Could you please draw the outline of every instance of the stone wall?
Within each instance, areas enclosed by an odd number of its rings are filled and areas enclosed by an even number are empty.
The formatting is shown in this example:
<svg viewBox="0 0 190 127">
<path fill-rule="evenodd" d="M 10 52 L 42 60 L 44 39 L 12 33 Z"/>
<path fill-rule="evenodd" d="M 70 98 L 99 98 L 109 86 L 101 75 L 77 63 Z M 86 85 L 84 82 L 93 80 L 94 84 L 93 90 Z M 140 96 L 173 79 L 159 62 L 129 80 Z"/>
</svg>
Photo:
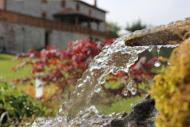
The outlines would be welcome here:
<svg viewBox="0 0 190 127">
<path fill-rule="evenodd" d="M 45 48 L 46 44 L 46 38 L 49 38 L 48 39 L 49 45 L 55 46 L 56 48 L 63 49 L 67 47 L 67 44 L 68 42 L 78 40 L 85 39 L 89 38 L 89 35 L 77 33 L 66 32 L 54 30 L 45 30 L 47 29 L 42 28 L 34 27 L 26 25 L 13 24 L 0 21 L 0 52 L 4 51 L 4 52 L 16 54 L 14 53 L 20 53 L 28 51 L 30 49 L 40 49 Z M 96 36 L 91 36 L 94 38 L 92 39 L 97 39 L 101 40 L 101 38 Z M 48 37 L 46 37 L 46 32 L 48 31 L 49 34 Z"/>
<path fill-rule="evenodd" d="M 1 52 L 3 50 L 9 53 L 18 53 L 25 52 L 30 49 L 32 48 L 39 49 L 44 47 L 44 29 L 32 27 L 30 26 L 14 24 L 4 23 L 6 22 L 0 22 L 0 48 Z"/>
<path fill-rule="evenodd" d="M 36 17 L 42 17 L 43 13 L 46 13 L 46 18 L 51 20 L 55 20 L 54 19 L 53 15 L 57 13 L 62 12 L 64 8 L 62 6 L 61 0 L 48 0 L 48 2 L 47 3 L 41 2 L 44 0 L 7 0 L 6 5 L 7 10 L 15 12 Z M 91 16 L 101 20 L 103 21 L 101 24 L 100 22 L 99 30 L 101 31 L 105 31 L 105 25 L 104 20 L 105 22 L 106 17 L 106 13 L 99 10 L 91 7 L 84 4 L 80 4 L 80 12 L 86 15 L 89 15 L 90 10 L 91 12 Z M 75 10 L 76 10 L 76 8 L 77 2 L 74 0 L 67 0 L 65 7 L 66 8 L 71 8 Z M 93 30 L 97 30 L 97 24 L 95 23 L 91 23 L 92 27 Z M 84 24 L 83 24 L 84 26 L 86 25 Z"/>
<path fill-rule="evenodd" d="M 6 5 L 7 10 L 8 10 L 20 13 L 27 15 L 33 16 L 36 17 L 42 17 L 42 14 L 45 13 L 47 14 L 47 17 L 45 18 L 52 19 L 53 19 L 52 15 L 56 13 L 61 11 L 62 9 L 60 2 L 60 0 L 51 0 L 50 2 L 44 3 L 43 0 L 7 0 L 7 5 Z"/>
<path fill-rule="evenodd" d="M 50 45 L 56 46 L 56 48 L 61 49 L 66 48 L 67 46 L 67 44 L 68 42 L 77 40 L 89 38 L 89 37 L 88 35 L 80 34 L 74 33 L 76 34 L 67 32 L 56 31 L 52 31 L 50 35 Z"/>
</svg>

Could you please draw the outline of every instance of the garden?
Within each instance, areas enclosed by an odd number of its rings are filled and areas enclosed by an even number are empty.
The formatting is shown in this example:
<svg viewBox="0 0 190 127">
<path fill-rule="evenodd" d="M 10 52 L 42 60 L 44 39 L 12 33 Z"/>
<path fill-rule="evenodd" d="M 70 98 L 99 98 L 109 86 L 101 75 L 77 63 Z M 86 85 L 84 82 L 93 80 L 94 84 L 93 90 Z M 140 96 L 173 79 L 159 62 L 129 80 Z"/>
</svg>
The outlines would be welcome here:
<svg viewBox="0 0 190 127">
<path fill-rule="evenodd" d="M 25 126 L 30 125 L 38 118 L 51 118 L 56 117 L 63 104 L 66 103 L 65 107 L 66 111 L 61 113 L 67 113 L 68 119 L 72 119 L 78 112 L 90 105 L 94 105 L 97 109 L 99 113 L 106 116 L 111 114 L 124 112 L 129 113 L 135 110 L 133 107 L 139 103 L 147 94 L 154 98 L 156 109 L 158 113 L 155 124 L 158 127 L 188 127 L 190 124 L 190 100 L 189 95 L 190 91 L 189 82 L 190 63 L 189 55 L 190 41 L 186 39 L 180 46 L 174 45 L 144 46 L 125 46 L 124 41 L 119 40 L 108 39 L 102 42 L 96 42 L 87 39 L 75 41 L 68 43 L 68 47 L 64 50 L 60 50 L 50 46 L 39 51 L 32 49 L 26 53 L 16 55 L 0 54 L 0 114 L 0 126 Z M 180 109 L 177 105 L 180 105 Z"/>
<path fill-rule="evenodd" d="M 32 122 L 36 117 L 40 117 L 55 116 L 60 108 L 64 101 L 64 100 L 68 99 L 71 93 L 74 89 L 76 82 L 81 76 L 87 67 L 90 62 L 101 50 L 105 45 L 110 45 L 113 41 L 112 39 L 108 39 L 98 45 L 94 41 L 88 40 L 82 40 L 69 43 L 67 49 L 63 50 L 59 50 L 50 46 L 40 51 L 34 50 L 32 49 L 26 53 L 15 55 L 4 54 L 0 54 L 0 62 L 1 70 L 0 74 L 1 92 L 1 101 L 2 103 L 0 108 L 1 110 L 1 125 L 19 125 L 28 122 Z M 35 86 L 39 80 L 41 86 Z"/>
</svg>

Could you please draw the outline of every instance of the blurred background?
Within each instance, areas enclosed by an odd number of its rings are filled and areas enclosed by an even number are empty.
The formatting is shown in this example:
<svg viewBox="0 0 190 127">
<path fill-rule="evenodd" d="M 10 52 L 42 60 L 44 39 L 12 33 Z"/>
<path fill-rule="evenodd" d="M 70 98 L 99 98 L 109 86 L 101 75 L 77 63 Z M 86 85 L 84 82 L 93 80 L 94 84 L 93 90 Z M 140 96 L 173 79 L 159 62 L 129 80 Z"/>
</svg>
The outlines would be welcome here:
<svg viewBox="0 0 190 127">
<path fill-rule="evenodd" d="M 138 20 L 142 20 L 143 23 L 150 24 L 154 26 L 157 25 L 167 24 L 167 23 L 183 19 L 189 17 L 190 8 L 188 6 L 189 1 L 183 0 L 139 0 L 124 0 L 126 1 L 120 0 L 115 1 L 113 0 L 98 0 L 98 6 L 108 11 L 107 18 L 108 21 L 118 22 L 117 23 L 124 28 L 125 28 L 128 23 L 130 24 Z M 93 4 L 94 0 L 82 0 L 92 4 Z"/>
<path fill-rule="evenodd" d="M 135 31 L 153 27 L 184 19 L 190 17 L 190 1 L 186 0 L 0 0 L 0 118 L 1 116 L 0 124 L 7 126 L 12 125 L 19 125 L 23 123 L 32 122 L 39 117 L 44 117 L 55 116 L 62 105 L 66 100 L 69 100 L 77 84 L 77 82 L 88 67 L 93 58 L 101 52 L 104 47 L 110 45 L 119 37 Z M 100 94 L 106 98 L 106 101 L 98 106 L 98 110 L 104 114 L 110 114 L 114 112 L 131 112 L 131 105 L 139 101 L 147 92 L 149 85 L 155 75 L 162 71 L 166 64 L 167 58 L 162 58 L 164 64 L 161 66 L 161 60 L 154 51 L 147 58 L 143 57 L 139 58 L 139 62 L 134 63 L 134 65 L 130 67 L 131 71 L 129 75 L 132 75 L 137 89 L 140 88 L 140 93 L 135 88 L 135 92 L 128 91 L 126 87 L 130 79 L 126 73 L 122 71 L 115 74 L 107 74 L 106 81 L 102 86 L 104 92 Z M 155 64 L 160 67 L 154 67 Z M 97 99 L 97 103 L 101 101 Z"/>
</svg>

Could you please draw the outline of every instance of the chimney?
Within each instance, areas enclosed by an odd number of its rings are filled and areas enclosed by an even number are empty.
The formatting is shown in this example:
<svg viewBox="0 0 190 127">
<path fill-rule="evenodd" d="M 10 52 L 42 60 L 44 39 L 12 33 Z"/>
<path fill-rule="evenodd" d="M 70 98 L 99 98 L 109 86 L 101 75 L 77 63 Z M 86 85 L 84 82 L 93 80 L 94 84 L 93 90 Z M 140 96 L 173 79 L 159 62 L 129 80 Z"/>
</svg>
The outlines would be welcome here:
<svg viewBox="0 0 190 127">
<path fill-rule="evenodd" d="M 97 0 L 94 0 L 94 6 L 97 7 Z"/>
<path fill-rule="evenodd" d="M 6 8 L 6 0 L 0 0 L 0 9 L 5 10 Z"/>
</svg>

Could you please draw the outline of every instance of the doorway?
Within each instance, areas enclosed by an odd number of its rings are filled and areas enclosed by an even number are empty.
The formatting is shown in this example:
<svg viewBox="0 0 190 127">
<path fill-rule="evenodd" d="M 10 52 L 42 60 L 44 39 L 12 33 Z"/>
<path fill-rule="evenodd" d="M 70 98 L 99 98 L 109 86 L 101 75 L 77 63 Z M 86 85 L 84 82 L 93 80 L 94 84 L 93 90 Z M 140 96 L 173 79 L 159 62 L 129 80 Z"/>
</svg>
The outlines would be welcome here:
<svg viewBox="0 0 190 127">
<path fill-rule="evenodd" d="M 45 33 L 45 43 L 44 41 L 45 45 L 45 47 L 46 49 L 49 45 L 50 47 L 50 41 L 51 31 L 50 30 L 46 30 Z"/>
</svg>

